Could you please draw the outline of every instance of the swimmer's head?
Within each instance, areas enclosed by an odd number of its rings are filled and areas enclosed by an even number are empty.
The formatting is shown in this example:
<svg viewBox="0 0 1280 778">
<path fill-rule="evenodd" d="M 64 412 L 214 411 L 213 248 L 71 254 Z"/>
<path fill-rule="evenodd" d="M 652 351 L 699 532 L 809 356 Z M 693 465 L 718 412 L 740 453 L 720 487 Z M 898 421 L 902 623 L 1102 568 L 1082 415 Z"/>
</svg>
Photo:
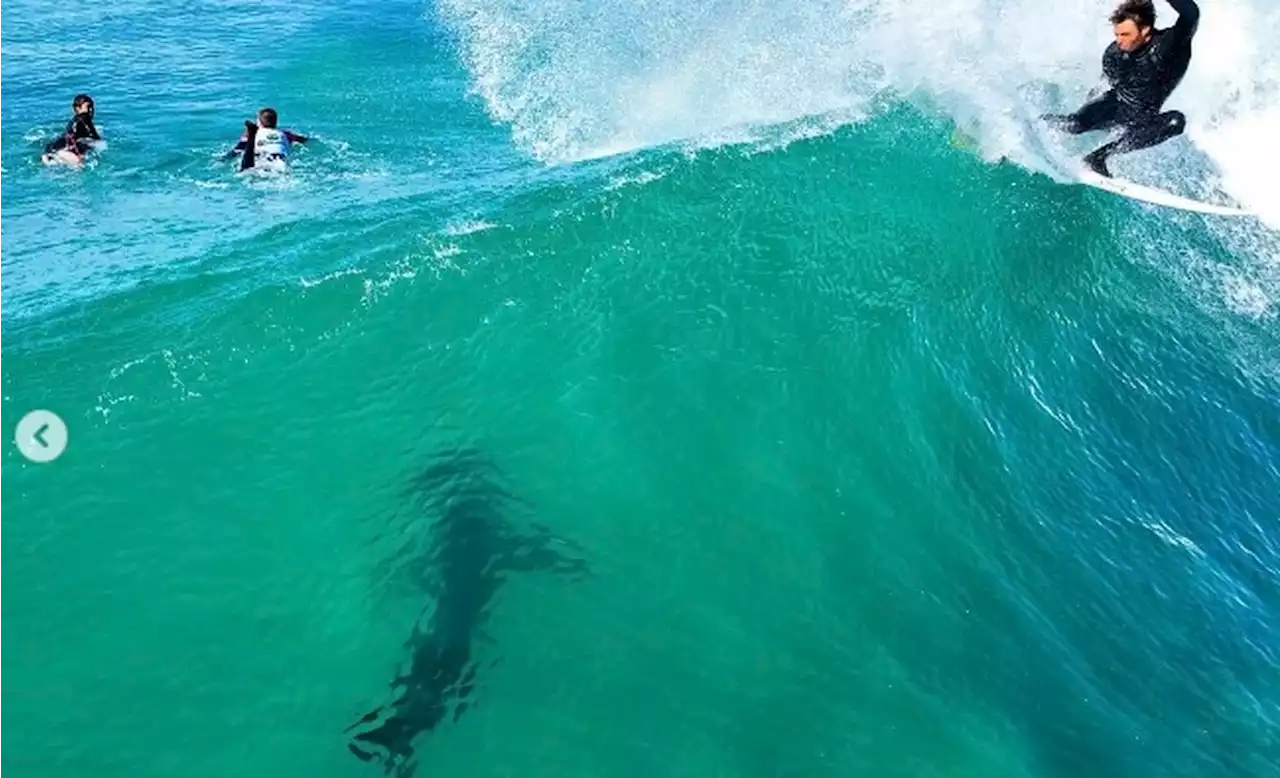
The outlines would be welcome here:
<svg viewBox="0 0 1280 778">
<path fill-rule="evenodd" d="M 1117 46 L 1124 52 L 1133 52 L 1150 41 L 1155 20 L 1155 10 L 1150 0 L 1123 0 L 1110 17 Z"/>
<path fill-rule="evenodd" d="M 86 94 L 78 94 L 73 100 L 73 112 L 76 114 L 85 114 L 92 116 L 94 112 L 94 103 L 91 97 Z"/>
<path fill-rule="evenodd" d="M 277 112 L 272 108 L 261 108 L 258 113 L 258 123 L 261 127 L 268 128 L 276 128 L 278 120 Z"/>
</svg>

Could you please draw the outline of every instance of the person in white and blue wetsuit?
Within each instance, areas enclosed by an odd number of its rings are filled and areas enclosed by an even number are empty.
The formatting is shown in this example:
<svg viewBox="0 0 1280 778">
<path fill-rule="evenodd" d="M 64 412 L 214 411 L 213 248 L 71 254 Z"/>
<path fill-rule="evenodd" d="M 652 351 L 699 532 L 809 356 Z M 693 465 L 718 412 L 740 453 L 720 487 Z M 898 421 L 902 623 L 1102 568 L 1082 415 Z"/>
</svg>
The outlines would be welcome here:
<svg viewBox="0 0 1280 778">
<path fill-rule="evenodd" d="M 265 167 L 279 165 L 287 162 L 292 144 L 307 142 L 307 137 L 288 130 L 278 128 L 278 114 L 273 108 L 263 108 L 257 114 L 257 123 L 245 121 L 246 131 L 230 154 L 241 154 L 241 171 L 257 167 Z"/>
</svg>

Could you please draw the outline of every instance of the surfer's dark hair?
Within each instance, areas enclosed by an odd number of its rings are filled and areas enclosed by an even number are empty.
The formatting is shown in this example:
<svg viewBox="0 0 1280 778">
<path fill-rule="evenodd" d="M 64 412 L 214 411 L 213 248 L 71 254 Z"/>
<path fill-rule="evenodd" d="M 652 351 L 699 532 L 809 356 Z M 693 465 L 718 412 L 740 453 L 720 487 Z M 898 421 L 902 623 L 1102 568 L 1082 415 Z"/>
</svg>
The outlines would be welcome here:
<svg viewBox="0 0 1280 778">
<path fill-rule="evenodd" d="M 278 116 L 274 108 L 265 107 L 259 110 L 259 120 L 262 126 L 269 128 L 277 128 Z"/>
<path fill-rule="evenodd" d="M 1127 20 L 1132 21 L 1140 28 L 1145 28 L 1154 26 L 1156 15 L 1154 6 L 1151 0 L 1125 0 L 1115 9 L 1110 18 L 1110 22 L 1114 25 Z"/>
</svg>

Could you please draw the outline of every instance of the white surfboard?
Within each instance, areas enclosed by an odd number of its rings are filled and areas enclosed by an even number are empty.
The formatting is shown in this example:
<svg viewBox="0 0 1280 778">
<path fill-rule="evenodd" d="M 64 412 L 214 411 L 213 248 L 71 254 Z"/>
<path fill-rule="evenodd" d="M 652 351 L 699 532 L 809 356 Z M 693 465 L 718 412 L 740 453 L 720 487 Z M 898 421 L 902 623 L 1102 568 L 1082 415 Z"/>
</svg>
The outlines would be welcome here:
<svg viewBox="0 0 1280 778">
<path fill-rule="evenodd" d="M 1228 206 L 1209 204 L 1176 195 L 1165 191 L 1119 179 L 1105 177 L 1091 171 L 1082 171 L 1077 174 L 1081 183 L 1137 200 L 1188 211 L 1217 215 L 1236 216 L 1249 216 L 1254 214 L 1246 210 Z"/>
<path fill-rule="evenodd" d="M 62 149 L 51 153 L 47 152 L 41 155 L 41 161 L 48 166 L 64 166 L 78 169 L 84 167 L 87 160 L 66 149 Z M 86 141 L 90 151 L 99 152 L 106 149 L 107 143 L 104 139 Z"/>
<path fill-rule="evenodd" d="M 62 166 L 75 168 L 79 168 L 83 167 L 83 160 L 77 155 L 71 152 L 64 150 L 60 150 L 56 152 L 42 154 L 41 161 L 47 166 Z"/>
</svg>

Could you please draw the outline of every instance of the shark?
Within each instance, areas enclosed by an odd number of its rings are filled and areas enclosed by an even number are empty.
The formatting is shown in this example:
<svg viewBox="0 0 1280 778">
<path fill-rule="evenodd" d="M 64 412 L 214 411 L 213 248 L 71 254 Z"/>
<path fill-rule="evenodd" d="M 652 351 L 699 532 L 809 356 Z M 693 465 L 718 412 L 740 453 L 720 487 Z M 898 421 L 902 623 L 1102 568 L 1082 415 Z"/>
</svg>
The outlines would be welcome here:
<svg viewBox="0 0 1280 778">
<path fill-rule="evenodd" d="M 456 722 L 471 705 L 479 668 L 473 647 L 488 622 L 491 603 L 510 573 L 547 571 L 578 581 L 591 573 L 578 545 L 554 536 L 545 526 L 534 524 L 518 531 L 511 520 L 517 506 L 529 506 L 503 487 L 501 473 L 488 457 L 474 448 L 456 448 L 438 454 L 408 485 L 409 520 L 398 535 L 409 539 L 401 552 L 409 556 L 410 579 L 415 588 L 431 594 L 404 646 L 407 655 L 390 684 L 389 700 L 363 715 L 347 729 L 349 750 L 362 761 L 382 763 L 384 774 L 407 778 L 417 769 L 415 742 L 448 720 Z"/>
</svg>

